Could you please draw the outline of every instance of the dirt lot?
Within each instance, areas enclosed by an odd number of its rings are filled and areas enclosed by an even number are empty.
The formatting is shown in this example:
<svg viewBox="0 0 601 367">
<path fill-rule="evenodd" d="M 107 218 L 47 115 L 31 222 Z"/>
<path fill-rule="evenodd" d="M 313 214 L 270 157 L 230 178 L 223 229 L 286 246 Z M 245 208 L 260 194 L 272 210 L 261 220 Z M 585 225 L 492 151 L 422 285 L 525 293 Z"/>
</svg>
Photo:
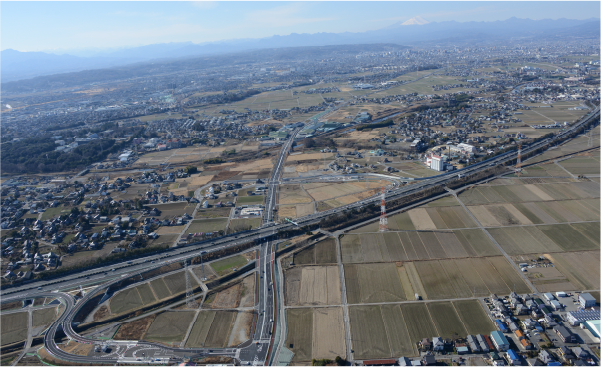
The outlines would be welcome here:
<svg viewBox="0 0 601 367">
<path fill-rule="evenodd" d="M 232 329 L 227 345 L 229 347 L 236 346 L 246 341 L 250 338 L 250 333 L 254 316 L 254 312 L 237 312 L 235 319 Z"/>
<path fill-rule="evenodd" d="M 215 299 L 212 304 L 211 308 L 238 308 L 240 301 L 240 296 L 242 292 L 242 283 L 240 282 L 235 284 L 218 293 L 217 294 Z"/>
</svg>

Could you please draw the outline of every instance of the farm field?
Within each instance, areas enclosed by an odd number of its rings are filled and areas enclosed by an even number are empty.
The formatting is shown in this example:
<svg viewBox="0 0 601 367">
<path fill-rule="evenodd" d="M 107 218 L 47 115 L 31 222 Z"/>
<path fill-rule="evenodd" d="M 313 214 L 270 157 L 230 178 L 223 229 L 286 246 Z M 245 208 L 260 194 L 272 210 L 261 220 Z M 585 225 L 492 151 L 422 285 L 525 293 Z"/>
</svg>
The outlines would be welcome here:
<svg viewBox="0 0 601 367">
<path fill-rule="evenodd" d="M 285 343 L 285 347 L 291 350 L 294 354 L 292 361 L 296 362 L 303 361 L 309 361 L 312 359 L 313 345 L 313 310 L 309 308 L 286 309 L 287 327 L 287 333 Z"/>
<path fill-rule="evenodd" d="M 404 356 L 418 356 L 416 343 L 424 338 L 431 338 L 435 336 L 448 337 L 466 337 L 468 333 L 488 333 L 495 328 L 477 299 L 467 301 L 415 303 L 396 305 L 376 305 L 354 306 L 349 308 L 352 342 L 355 359 L 371 359 Z"/>
<path fill-rule="evenodd" d="M 112 314 L 118 314 L 127 312 L 137 308 L 151 304 L 157 301 L 171 296 L 181 292 L 185 291 L 185 276 L 182 271 L 155 279 L 147 283 L 144 283 L 118 292 L 109 300 L 109 307 Z M 193 287 L 198 285 L 194 277 L 190 277 Z"/>
<path fill-rule="evenodd" d="M 592 199 L 552 201 L 533 203 L 515 204 L 515 207 L 530 218 L 534 224 L 549 224 L 584 221 L 599 221 L 599 198 L 590 198 Z"/>
<path fill-rule="evenodd" d="M 339 271 L 337 266 L 305 266 L 301 267 L 296 267 L 286 270 L 284 274 L 285 280 L 285 296 L 286 304 L 290 306 L 313 305 L 339 305 L 341 302 L 341 297 Z"/>
<path fill-rule="evenodd" d="M 293 261 L 295 265 L 309 265 L 332 264 L 337 263 L 336 252 L 336 241 L 332 238 L 328 238 L 306 248 L 294 254 Z"/>
<path fill-rule="evenodd" d="M 579 157 L 571 158 L 558 162 L 559 165 L 563 167 L 570 172 L 575 175 L 581 175 L 594 174 L 598 175 L 600 172 L 600 166 L 599 151 L 596 155 L 592 156 Z"/>
<path fill-rule="evenodd" d="M 365 182 L 356 182 L 334 183 L 320 182 L 318 183 L 312 183 L 304 184 L 303 187 L 314 201 L 324 201 L 339 197 L 343 197 L 347 195 L 358 193 L 366 190 L 366 186 Z M 389 183 L 388 181 L 381 181 L 375 182 L 368 182 L 367 192 L 371 194 L 371 190 L 376 189 Z"/>
<path fill-rule="evenodd" d="M 539 292 L 573 291 L 578 290 L 578 287 L 569 281 L 567 277 L 559 271 L 557 266 L 548 267 L 529 268 L 527 274 L 529 279 Z M 526 256 L 515 256 L 515 263 L 518 264 L 530 260 L 530 257 Z"/>
<path fill-rule="evenodd" d="M 467 229 L 465 230 L 441 231 L 419 231 L 376 233 L 346 234 L 341 240 L 342 263 L 386 262 L 454 258 L 459 258 L 469 256 L 490 256 L 501 254 L 484 232 L 479 229 Z"/>
<path fill-rule="evenodd" d="M 563 253 L 545 254 L 545 257 L 552 261 L 556 268 L 579 290 L 600 289 L 600 255 L 599 251 L 584 251 L 582 252 L 569 252 Z"/>
<path fill-rule="evenodd" d="M 203 219 L 193 220 L 189 226 L 187 232 L 190 233 L 201 233 L 216 232 L 221 230 L 225 230 L 227 224 L 228 218 L 213 218 L 209 219 Z"/>
<path fill-rule="evenodd" d="M 566 182 L 535 184 L 531 183 L 525 183 L 529 180 L 538 181 L 542 179 L 531 179 L 525 178 L 521 180 L 514 180 L 513 185 L 481 185 L 461 192 L 459 195 L 460 200 L 466 205 L 498 204 L 528 202 L 539 202 L 543 201 L 589 199 L 599 197 L 599 184 L 591 181 L 577 182 Z"/>
<path fill-rule="evenodd" d="M 381 263 L 377 264 L 353 264 L 345 265 L 344 268 L 347 296 L 347 301 L 352 304 L 361 303 L 391 302 L 404 301 L 406 298 L 396 266 L 392 263 Z"/>
<path fill-rule="evenodd" d="M 414 262 L 414 264 L 428 299 L 446 299 L 466 297 L 477 297 L 492 293 L 500 295 L 509 294 L 514 288 L 517 293 L 526 293 L 531 292 L 514 268 L 503 257 L 488 257 L 486 258 L 471 258 L 425 261 Z"/>
<path fill-rule="evenodd" d="M 0 325 L 1 345 L 11 344 L 19 341 L 27 339 L 28 327 L 28 312 L 16 312 L 18 313 L 6 314 L 0 315 Z"/>
<path fill-rule="evenodd" d="M 234 325 L 234 321 L 237 317 L 237 312 L 231 311 L 201 311 L 193 326 L 189 337 L 186 343 L 186 347 L 206 347 L 223 348 L 227 346 L 230 338 L 230 334 Z"/>
<path fill-rule="evenodd" d="M 449 229 L 477 228 L 477 226 L 463 208 L 452 203 L 446 206 L 444 201 L 439 203 L 432 203 L 398 214 L 390 216 L 388 220 L 390 230 L 426 230 Z M 356 233 L 375 232 L 372 228 L 366 226 L 351 231 L 351 233 Z"/>
<path fill-rule="evenodd" d="M 194 317 L 195 312 L 191 311 L 174 311 L 170 312 L 164 312 L 157 315 L 151 324 L 143 338 L 149 341 L 153 341 L 174 345 L 182 341 L 187 332 L 188 328 Z"/>
</svg>

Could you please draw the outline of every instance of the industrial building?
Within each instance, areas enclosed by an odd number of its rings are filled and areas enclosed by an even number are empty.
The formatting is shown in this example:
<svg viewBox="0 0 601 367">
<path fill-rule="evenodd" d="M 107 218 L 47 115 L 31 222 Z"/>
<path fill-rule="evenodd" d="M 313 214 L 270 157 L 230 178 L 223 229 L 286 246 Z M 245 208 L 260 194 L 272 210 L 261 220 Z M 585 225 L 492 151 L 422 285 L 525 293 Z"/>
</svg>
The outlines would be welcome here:
<svg viewBox="0 0 601 367">
<path fill-rule="evenodd" d="M 583 311 L 573 311 L 567 312 L 566 317 L 567 321 L 573 326 L 577 326 L 581 323 L 588 321 L 599 320 L 601 319 L 601 313 L 599 310 L 595 310 L 589 311 L 585 310 Z"/>
<path fill-rule="evenodd" d="M 579 296 L 579 301 L 581 305 L 583 308 L 587 308 L 595 306 L 597 302 L 595 298 L 589 293 L 581 293 Z"/>
<path fill-rule="evenodd" d="M 509 343 L 504 335 L 499 331 L 493 331 L 490 336 L 495 347 L 498 351 L 507 351 L 509 348 Z"/>
</svg>

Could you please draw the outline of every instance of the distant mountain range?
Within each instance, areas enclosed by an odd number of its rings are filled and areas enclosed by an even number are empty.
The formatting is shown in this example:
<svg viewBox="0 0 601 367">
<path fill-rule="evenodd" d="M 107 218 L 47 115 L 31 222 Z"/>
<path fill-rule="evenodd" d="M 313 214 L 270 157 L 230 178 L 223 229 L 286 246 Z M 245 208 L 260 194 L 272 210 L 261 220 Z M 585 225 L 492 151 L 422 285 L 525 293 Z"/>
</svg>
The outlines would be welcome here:
<svg viewBox="0 0 601 367">
<path fill-rule="evenodd" d="M 402 45 L 416 45 L 452 43 L 456 45 L 478 45 L 489 44 L 513 38 L 576 37 L 598 39 L 600 35 L 600 18 L 593 18 L 582 20 L 561 19 L 553 20 L 538 20 L 511 18 L 503 21 L 485 22 L 430 22 L 420 17 L 414 17 L 407 21 L 397 23 L 378 30 L 354 33 L 350 32 L 338 33 L 294 34 L 256 39 L 241 39 L 201 44 L 195 44 L 191 42 L 158 44 L 101 52 L 89 57 L 78 57 L 67 54 L 59 55 L 41 52 L 21 52 L 9 49 L 1 52 L 2 69 L 1 74 L 3 82 L 32 78 L 37 76 L 118 66 L 140 62 L 229 53 L 248 50 L 269 48 L 383 43 L 392 43 Z"/>
</svg>

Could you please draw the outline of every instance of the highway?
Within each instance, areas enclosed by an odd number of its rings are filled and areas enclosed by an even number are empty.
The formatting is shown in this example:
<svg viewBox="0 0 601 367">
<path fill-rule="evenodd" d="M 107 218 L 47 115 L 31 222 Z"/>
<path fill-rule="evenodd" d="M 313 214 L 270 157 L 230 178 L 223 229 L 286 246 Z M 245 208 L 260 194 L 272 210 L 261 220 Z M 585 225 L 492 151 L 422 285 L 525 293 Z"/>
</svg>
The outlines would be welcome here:
<svg viewBox="0 0 601 367">
<path fill-rule="evenodd" d="M 107 363 L 149 363 L 148 359 L 139 361 L 136 352 L 142 350 L 163 356 L 157 363 L 172 355 L 178 357 L 208 355 L 224 355 L 257 365 L 264 365 L 271 352 L 272 335 L 279 310 L 274 304 L 273 286 L 275 247 L 271 236 L 279 230 L 288 229 L 295 225 L 288 223 L 273 223 L 273 213 L 277 200 L 277 188 L 285 160 L 298 129 L 282 147 L 270 180 L 263 227 L 255 230 L 221 237 L 217 239 L 199 242 L 183 247 L 137 259 L 131 264 L 123 263 L 105 266 L 47 281 L 37 281 L 18 287 L 2 290 L 2 301 L 7 302 L 35 297 L 56 297 L 65 307 L 65 311 L 52 325 L 45 334 L 44 344 L 48 352 L 58 359 L 85 364 L 102 362 Z M 251 343 L 239 348 L 216 349 L 198 348 L 169 348 L 159 344 L 142 341 L 109 341 L 97 340 L 81 336 L 74 331 L 72 321 L 78 310 L 90 299 L 125 277 L 198 255 L 202 251 L 210 252 L 245 243 L 252 240 L 260 241 L 260 256 L 257 260 L 259 275 L 258 315 L 254 334 Z M 445 184 L 461 175 L 473 174 L 516 158 L 517 152 L 511 151 L 459 170 L 428 178 L 407 186 L 399 187 L 393 185 L 387 192 L 387 200 L 399 198 L 428 188 Z M 64 352 L 56 345 L 55 336 L 61 328 L 70 339 L 89 344 L 109 344 L 122 349 L 122 353 L 113 353 L 109 355 L 79 356 Z M 350 209 L 378 202 L 379 197 L 375 196 L 349 205 L 299 218 L 295 221 L 301 225 L 316 223 L 326 217 Z M 565 131 L 558 134 L 554 137 L 523 147 L 523 155 L 557 139 L 561 139 L 584 124 L 599 118 L 599 106 L 595 110 Z M 88 293 L 76 303 L 73 297 L 58 290 L 93 284 L 104 283 Z"/>
</svg>

